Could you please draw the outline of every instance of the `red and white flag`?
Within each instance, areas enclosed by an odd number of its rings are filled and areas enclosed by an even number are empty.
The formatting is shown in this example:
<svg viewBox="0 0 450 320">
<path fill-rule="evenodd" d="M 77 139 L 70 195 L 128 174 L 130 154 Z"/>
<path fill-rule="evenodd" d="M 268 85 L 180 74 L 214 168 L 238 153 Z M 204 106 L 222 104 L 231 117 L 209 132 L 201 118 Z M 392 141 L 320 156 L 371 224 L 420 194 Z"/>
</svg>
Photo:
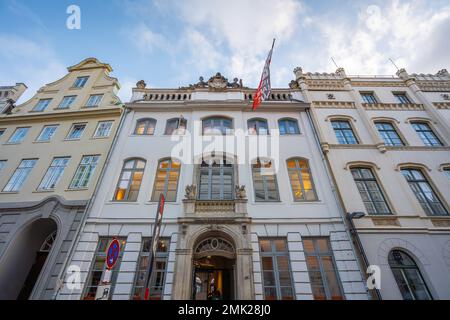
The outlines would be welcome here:
<svg viewBox="0 0 450 320">
<path fill-rule="evenodd" d="M 266 100 L 269 98 L 271 90 L 270 71 L 270 66 L 275 42 L 275 38 L 273 41 L 272 47 L 267 58 L 260 82 L 256 93 L 254 98 L 253 105 L 253 111 L 254 111 L 258 108 L 262 101 Z"/>
</svg>

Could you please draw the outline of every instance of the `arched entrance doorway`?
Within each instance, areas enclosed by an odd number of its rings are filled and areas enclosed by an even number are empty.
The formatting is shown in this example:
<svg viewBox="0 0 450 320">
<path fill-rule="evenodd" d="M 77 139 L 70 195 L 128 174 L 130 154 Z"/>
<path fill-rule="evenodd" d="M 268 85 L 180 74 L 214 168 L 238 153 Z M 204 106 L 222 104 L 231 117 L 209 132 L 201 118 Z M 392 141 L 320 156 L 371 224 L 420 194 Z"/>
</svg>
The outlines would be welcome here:
<svg viewBox="0 0 450 320">
<path fill-rule="evenodd" d="M 30 299 L 34 288 L 40 276 L 56 237 L 57 231 L 57 224 L 51 219 L 39 219 L 26 226 L 13 240 L 3 258 L 0 267 L 0 283 L 3 287 L 0 291 L 0 299 L 5 300 L 25 300 Z"/>
<path fill-rule="evenodd" d="M 236 258 L 234 246 L 228 241 L 220 237 L 210 237 L 201 241 L 197 246 L 194 253 L 193 270 L 193 281 L 192 296 L 193 300 L 231 300 L 235 299 L 235 276 Z"/>
</svg>

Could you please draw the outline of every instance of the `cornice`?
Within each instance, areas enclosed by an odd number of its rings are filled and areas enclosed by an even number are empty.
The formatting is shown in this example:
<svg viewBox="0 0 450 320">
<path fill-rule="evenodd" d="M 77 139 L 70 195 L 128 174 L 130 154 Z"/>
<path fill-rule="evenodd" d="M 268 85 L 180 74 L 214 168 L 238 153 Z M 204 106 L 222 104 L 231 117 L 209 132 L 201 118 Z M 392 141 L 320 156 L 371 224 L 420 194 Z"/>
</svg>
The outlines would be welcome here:
<svg viewBox="0 0 450 320">
<path fill-rule="evenodd" d="M 449 92 L 450 90 L 450 81 L 416 81 L 416 83 L 421 90 L 427 92 Z"/>
<path fill-rule="evenodd" d="M 51 113 L 28 114 L 22 115 L 16 115 L 8 116 L 0 118 L 0 123 L 3 124 L 21 123 L 28 122 L 37 122 L 50 120 L 73 119 L 84 119 L 101 117 L 108 116 L 118 116 L 122 113 L 123 107 L 116 107 L 114 108 L 106 108 L 91 110 L 81 110 L 65 112 Z"/>
<path fill-rule="evenodd" d="M 355 109 L 355 105 L 354 102 L 338 101 L 314 101 L 313 103 L 312 101 L 312 106 L 316 108 L 333 109 Z"/>
<path fill-rule="evenodd" d="M 450 109 L 450 102 L 441 102 L 437 103 L 433 103 L 434 106 L 439 109 Z"/>
<path fill-rule="evenodd" d="M 406 104 L 384 103 L 380 103 L 370 104 L 364 103 L 362 104 L 365 110 L 383 110 L 404 111 L 413 111 L 424 110 L 424 106 L 421 104 Z"/>
<path fill-rule="evenodd" d="M 365 81 L 357 80 L 359 81 L 352 80 L 350 84 L 354 87 L 406 87 L 407 85 L 402 81 Z"/>
</svg>

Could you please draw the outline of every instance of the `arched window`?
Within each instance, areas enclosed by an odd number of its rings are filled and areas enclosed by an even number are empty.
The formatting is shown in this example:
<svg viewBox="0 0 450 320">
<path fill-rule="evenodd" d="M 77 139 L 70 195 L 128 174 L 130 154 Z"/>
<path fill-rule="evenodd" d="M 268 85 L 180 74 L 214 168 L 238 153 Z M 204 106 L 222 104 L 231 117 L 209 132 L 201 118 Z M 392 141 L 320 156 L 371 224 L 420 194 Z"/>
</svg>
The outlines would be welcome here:
<svg viewBox="0 0 450 320">
<path fill-rule="evenodd" d="M 182 117 L 178 118 L 168 119 L 166 126 L 165 135 L 174 135 L 172 134 L 180 135 L 184 135 L 187 127 L 187 120 Z"/>
<path fill-rule="evenodd" d="M 383 121 L 377 121 L 376 120 L 375 125 L 380 135 L 384 142 L 387 146 L 404 146 L 404 142 L 403 142 L 393 124 L 389 122 Z"/>
<path fill-rule="evenodd" d="M 172 159 L 168 159 L 159 161 L 152 197 L 152 201 L 156 202 L 159 201 L 160 195 L 161 193 L 164 194 L 166 202 L 175 202 L 176 200 L 178 184 L 180 172 L 181 165 L 180 161 Z"/>
<path fill-rule="evenodd" d="M 431 216 L 436 215 L 438 216 L 443 215 L 448 215 L 448 212 L 441 201 L 431 185 L 421 170 L 416 168 L 403 168 L 401 171 L 403 175 L 406 179 L 411 188 L 419 202 L 426 214 Z"/>
<path fill-rule="evenodd" d="M 254 187 L 255 197 L 255 201 L 264 201 L 268 202 L 273 201 L 279 201 L 279 194 L 277 182 L 275 171 L 271 160 L 257 159 L 256 163 L 252 164 L 253 183 Z"/>
<path fill-rule="evenodd" d="M 425 146 L 441 146 L 443 145 L 431 127 L 427 122 L 423 122 L 417 121 L 415 122 L 411 122 L 411 124 L 414 129 L 421 139 Z"/>
<path fill-rule="evenodd" d="M 156 124 L 156 120 L 154 119 L 147 118 L 145 119 L 139 119 L 136 124 L 136 127 L 134 133 L 136 135 L 154 135 Z"/>
<path fill-rule="evenodd" d="M 232 134 L 233 130 L 233 123 L 231 119 L 223 117 L 212 117 L 203 120 L 202 129 L 203 135 L 223 135 Z"/>
<path fill-rule="evenodd" d="M 280 135 L 299 134 L 300 134 L 300 132 L 297 120 L 289 118 L 283 118 L 285 119 L 280 119 L 278 122 L 279 127 Z"/>
<path fill-rule="evenodd" d="M 269 133 L 267 120 L 263 119 L 252 119 L 248 120 L 248 133 L 251 135 L 268 135 Z"/>
<path fill-rule="evenodd" d="M 115 191 L 114 200 L 117 201 L 128 201 L 133 202 L 137 201 L 138 196 L 141 184 L 146 162 L 140 159 L 133 159 L 125 162 L 122 170 L 118 184 Z"/>
<path fill-rule="evenodd" d="M 373 215 L 379 214 L 380 215 L 387 215 L 392 213 L 386 200 L 386 198 L 378 182 L 372 169 L 367 167 L 352 167 L 351 172 L 368 214 Z"/>
<path fill-rule="evenodd" d="M 389 253 L 388 260 L 389 264 L 400 291 L 404 300 L 431 300 L 432 298 L 420 271 L 414 260 L 406 253 L 400 250 L 393 250 Z"/>
<path fill-rule="evenodd" d="M 295 201 L 317 201 L 317 196 L 311 174 L 308 161 L 306 159 L 298 158 L 288 159 L 287 163 L 288 173 L 291 185 L 294 198 Z"/>
<path fill-rule="evenodd" d="M 234 169 L 233 164 L 226 160 L 225 158 L 214 157 L 207 160 L 203 160 L 199 170 L 199 190 L 198 194 L 199 200 L 230 200 L 234 199 Z"/>
</svg>

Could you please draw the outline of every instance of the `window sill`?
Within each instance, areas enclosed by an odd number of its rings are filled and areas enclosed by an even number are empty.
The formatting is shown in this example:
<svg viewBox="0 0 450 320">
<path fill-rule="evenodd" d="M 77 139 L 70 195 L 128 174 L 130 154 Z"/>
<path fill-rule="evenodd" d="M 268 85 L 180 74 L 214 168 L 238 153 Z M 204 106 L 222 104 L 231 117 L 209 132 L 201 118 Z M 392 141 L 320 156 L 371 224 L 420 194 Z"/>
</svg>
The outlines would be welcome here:
<svg viewBox="0 0 450 320">
<path fill-rule="evenodd" d="M 80 141 L 81 139 L 82 138 L 79 138 L 75 139 L 64 139 L 63 141 L 71 142 L 72 141 Z"/>
<path fill-rule="evenodd" d="M 88 188 L 69 188 L 64 191 L 66 192 L 72 192 L 87 191 L 90 189 Z"/>
<path fill-rule="evenodd" d="M 324 202 L 320 200 L 306 200 L 302 201 L 292 201 L 291 204 L 294 205 L 312 204 L 324 204 Z"/>
<path fill-rule="evenodd" d="M 95 109 L 99 107 L 100 106 L 81 106 L 81 109 Z"/>
<path fill-rule="evenodd" d="M 8 142 L 3 144 L 4 145 L 20 145 L 21 143 L 22 142 L 12 143 Z"/>
<path fill-rule="evenodd" d="M 31 143 L 36 144 L 40 144 L 51 143 L 51 140 L 47 140 L 49 141 L 34 141 Z"/>
<path fill-rule="evenodd" d="M 0 192 L 0 194 L 2 194 L 9 195 L 20 194 L 20 191 L 13 191 L 9 192 L 7 191 L 4 191 Z"/>
<path fill-rule="evenodd" d="M 33 193 L 52 193 L 56 191 L 53 189 L 49 190 L 37 190 L 31 192 Z"/>
<path fill-rule="evenodd" d="M 89 139 L 91 140 L 103 140 L 111 138 L 109 137 L 111 136 L 107 136 L 103 137 L 93 137 Z"/>
<path fill-rule="evenodd" d="M 70 87 L 69 90 L 81 90 L 85 87 Z"/>
<path fill-rule="evenodd" d="M 120 201 L 108 201 L 107 200 L 106 205 L 140 205 L 140 203 L 138 202 L 121 201 Z"/>
</svg>

